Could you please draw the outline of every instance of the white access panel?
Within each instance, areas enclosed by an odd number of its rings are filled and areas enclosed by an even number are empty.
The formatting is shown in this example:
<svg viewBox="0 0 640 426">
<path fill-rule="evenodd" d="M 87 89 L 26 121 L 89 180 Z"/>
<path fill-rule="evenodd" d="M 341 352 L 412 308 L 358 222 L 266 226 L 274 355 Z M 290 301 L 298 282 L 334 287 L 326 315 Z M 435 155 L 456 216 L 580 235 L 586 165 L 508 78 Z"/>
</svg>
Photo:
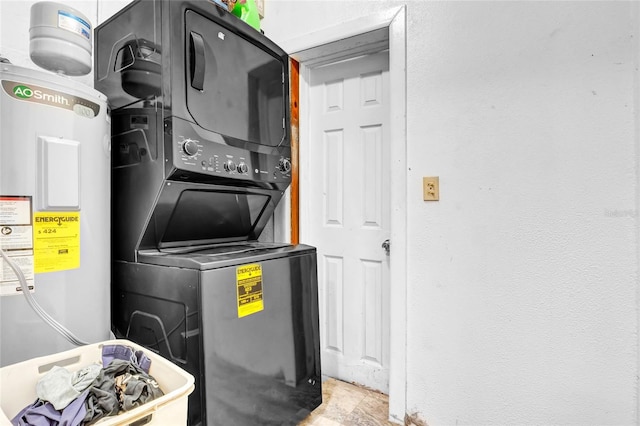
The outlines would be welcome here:
<svg viewBox="0 0 640 426">
<path fill-rule="evenodd" d="M 39 167 L 38 174 L 38 192 L 41 210 L 78 210 L 80 206 L 80 142 L 61 138 L 45 137 L 38 137 L 38 163 Z"/>
</svg>

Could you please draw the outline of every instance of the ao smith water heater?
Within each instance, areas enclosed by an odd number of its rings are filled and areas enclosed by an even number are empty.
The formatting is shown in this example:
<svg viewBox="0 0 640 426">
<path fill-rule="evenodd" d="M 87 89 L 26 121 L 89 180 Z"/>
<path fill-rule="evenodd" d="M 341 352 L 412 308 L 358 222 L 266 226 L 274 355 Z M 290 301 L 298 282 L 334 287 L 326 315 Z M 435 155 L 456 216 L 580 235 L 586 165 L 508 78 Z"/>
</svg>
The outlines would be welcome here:
<svg viewBox="0 0 640 426">
<path fill-rule="evenodd" d="M 7 59 L 0 59 L 0 247 L 8 258 L 20 268 L 35 298 L 45 311 L 79 337 L 88 342 L 108 340 L 110 325 L 110 227 L 110 126 L 105 96 L 69 77 L 88 74 L 91 70 L 92 28 L 88 19 L 77 10 L 52 2 L 40 2 L 31 7 L 30 56 L 35 63 L 49 72 L 12 65 Z M 7 260 L 0 259 L 0 366 L 68 349 L 73 346 L 48 326 L 27 304 L 15 273 Z"/>
</svg>

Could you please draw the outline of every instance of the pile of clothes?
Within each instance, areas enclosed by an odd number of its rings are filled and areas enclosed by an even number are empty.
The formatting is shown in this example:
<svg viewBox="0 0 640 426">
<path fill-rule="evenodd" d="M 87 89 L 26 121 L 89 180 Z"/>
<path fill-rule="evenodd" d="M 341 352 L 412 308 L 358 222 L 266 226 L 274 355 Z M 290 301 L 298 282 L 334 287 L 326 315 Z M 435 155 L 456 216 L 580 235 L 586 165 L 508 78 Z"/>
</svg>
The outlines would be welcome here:
<svg viewBox="0 0 640 426">
<path fill-rule="evenodd" d="M 40 379 L 36 386 L 37 399 L 34 403 L 21 410 L 12 420 L 12 424 L 23 426 L 30 425 L 63 426 L 90 425 L 107 416 L 115 415 L 135 408 L 164 394 L 155 379 L 148 374 L 151 361 L 143 352 L 124 345 L 104 345 L 102 349 L 102 366 L 98 363 L 90 365 L 75 372 L 70 372 L 63 367 L 55 366 Z"/>
</svg>

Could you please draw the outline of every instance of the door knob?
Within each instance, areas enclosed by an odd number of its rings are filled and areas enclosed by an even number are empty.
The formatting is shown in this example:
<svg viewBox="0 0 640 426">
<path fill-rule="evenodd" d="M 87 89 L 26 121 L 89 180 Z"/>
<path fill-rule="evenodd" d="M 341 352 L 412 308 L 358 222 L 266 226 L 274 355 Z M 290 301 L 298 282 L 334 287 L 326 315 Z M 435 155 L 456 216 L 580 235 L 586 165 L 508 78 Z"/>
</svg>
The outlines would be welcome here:
<svg viewBox="0 0 640 426">
<path fill-rule="evenodd" d="M 385 249 L 386 255 L 389 255 L 390 253 L 390 240 L 388 239 L 386 239 L 381 245 L 382 248 Z"/>
</svg>

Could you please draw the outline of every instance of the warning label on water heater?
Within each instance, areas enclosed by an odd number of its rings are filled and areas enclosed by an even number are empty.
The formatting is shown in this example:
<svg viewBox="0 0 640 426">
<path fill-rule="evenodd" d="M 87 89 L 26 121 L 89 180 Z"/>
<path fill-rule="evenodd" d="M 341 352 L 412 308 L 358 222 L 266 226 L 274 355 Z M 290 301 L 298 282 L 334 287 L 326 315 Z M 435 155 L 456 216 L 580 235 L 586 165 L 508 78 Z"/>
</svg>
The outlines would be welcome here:
<svg viewBox="0 0 640 426">
<path fill-rule="evenodd" d="M 247 316 L 263 310 L 264 308 L 263 298 L 262 275 L 261 264 L 247 264 L 236 268 L 237 295 L 238 309 L 238 318 Z"/>
<path fill-rule="evenodd" d="M 0 256 L 0 295 L 12 295 L 19 294 L 22 290 L 17 272 L 12 268 L 16 267 L 22 272 L 28 288 L 33 291 L 34 287 L 34 259 L 32 229 L 32 200 L 30 196 L 14 196 L 0 195 L 0 247 L 8 258 L 9 262 Z"/>
<path fill-rule="evenodd" d="M 35 273 L 41 273 L 76 269 L 80 267 L 80 212 L 39 212 L 34 215 L 34 231 Z"/>
</svg>

